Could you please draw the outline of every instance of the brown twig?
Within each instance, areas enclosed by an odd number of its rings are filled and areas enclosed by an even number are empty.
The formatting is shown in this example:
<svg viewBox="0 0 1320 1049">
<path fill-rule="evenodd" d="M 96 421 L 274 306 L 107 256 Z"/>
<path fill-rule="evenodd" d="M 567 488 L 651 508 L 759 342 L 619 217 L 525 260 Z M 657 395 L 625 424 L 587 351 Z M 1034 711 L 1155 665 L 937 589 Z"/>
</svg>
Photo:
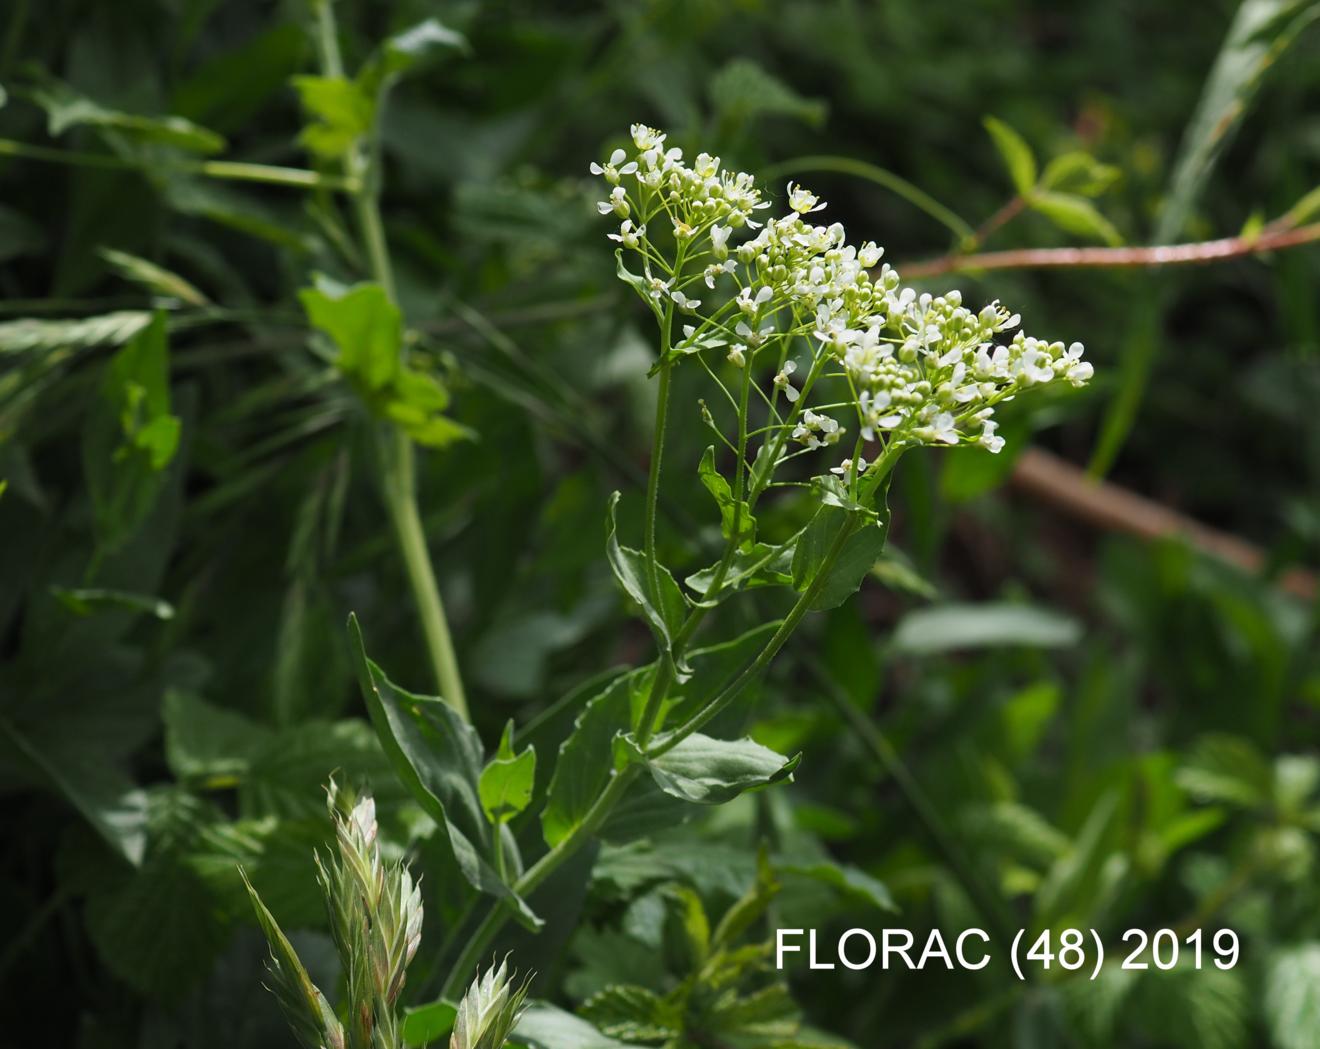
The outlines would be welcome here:
<svg viewBox="0 0 1320 1049">
<path fill-rule="evenodd" d="M 904 278 L 916 279 L 956 272 L 1013 269 L 1064 268 L 1135 268 L 1181 264 L 1202 264 L 1289 248 L 1320 241 L 1320 222 L 1293 228 L 1267 228 L 1254 236 L 1237 236 L 1202 242 L 1163 246 L 1099 247 L 1040 249 L 1020 249 L 968 254 L 954 254 L 897 266 Z"/>
<path fill-rule="evenodd" d="M 1179 537 L 1204 553 L 1255 575 L 1263 571 L 1269 562 L 1264 551 L 1235 535 L 1221 532 L 1112 482 L 1094 480 L 1083 470 L 1050 453 L 1037 448 L 1028 448 L 1016 463 L 1012 479 L 1015 486 L 1072 515 L 1099 527 L 1149 539 Z M 1311 602 L 1317 595 L 1317 577 L 1303 568 L 1289 568 L 1280 574 L 1277 581 L 1282 590 Z"/>
</svg>

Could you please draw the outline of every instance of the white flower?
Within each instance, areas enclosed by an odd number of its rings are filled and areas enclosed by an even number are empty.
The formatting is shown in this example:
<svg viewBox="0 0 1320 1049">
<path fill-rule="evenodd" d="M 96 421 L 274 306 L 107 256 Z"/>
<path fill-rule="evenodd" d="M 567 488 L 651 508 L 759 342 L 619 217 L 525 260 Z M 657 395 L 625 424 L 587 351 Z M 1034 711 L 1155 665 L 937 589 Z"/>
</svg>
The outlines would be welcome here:
<svg viewBox="0 0 1320 1049">
<path fill-rule="evenodd" d="M 880 260 L 883 255 L 883 248 L 878 247 L 874 242 L 866 242 L 858 251 L 857 256 L 857 260 L 862 267 L 869 269 L 874 267 Z"/>
<path fill-rule="evenodd" d="M 744 314 L 754 315 L 773 297 L 773 289 L 768 285 L 763 285 L 753 293 L 751 286 L 744 287 L 740 292 L 738 298 L 738 305 Z"/>
<path fill-rule="evenodd" d="M 608 234 L 608 238 L 622 244 L 627 247 L 635 249 L 639 247 L 640 239 L 645 235 L 646 229 L 645 225 L 634 227 L 631 219 L 625 219 L 622 223 L 618 234 Z"/>
<path fill-rule="evenodd" d="M 773 385 L 784 393 L 786 400 L 790 403 L 796 402 L 800 396 L 799 391 L 790 384 L 790 377 L 796 369 L 796 362 L 789 358 L 773 379 Z"/>
<path fill-rule="evenodd" d="M 674 289 L 671 293 L 672 302 L 680 309 L 690 311 L 694 311 L 701 305 L 700 300 L 692 299 L 688 297 L 680 290 Z"/>
<path fill-rule="evenodd" d="M 1075 387 L 1083 386 L 1093 377 L 1094 369 L 1090 363 L 1081 360 L 1084 349 L 1083 344 L 1079 342 L 1073 342 L 1058 363 L 1064 365 L 1063 375 L 1066 380 Z"/>
<path fill-rule="evenodd" d="M 634 144 L 638 150 L 643 151 L 658 150 L 664 143 L 666 135 L 642 124 L 636 123 L 631 125 L 630 132 Z"/>
<path fill-rule="evenodd" d="M 600 214 L 605 215 L 613 213 L 620 218 L 627 218 L 630 213 L 630 208 L 626 198 L 626 189 L 622 186 L 616 186 L 611 192 L 609 200 L 598 202 L 597 207 Z"/>
<path fill-rule="evenodd" d="M 991 419 L 986 419 L 983 423 L 982 432 L 977 440 L 978 444 L 993 453 L 999 453 L 1005 445 L 1005 439 L 995 433 L 998 423 Z"/>
<path fill-rule="evenodd" d="M 745 353 L 747 348 L 744 344 L 735 343 L 731 348 L 727 356 L 727 360 L 736 367 L 741 368 L 745 367 L 746 363 L 746 358 Z"/>
<path fill-rule="evenodd" d="M 686 222 L 679 220 L 675 220 L 673 224 L 673 231 L 676 240 L 683 241 L 689 240 L 694 236 L 696 231 Z"/>
<path fill-rule="evenodd" d="M 726 258 L 728 254 L 728 241 L 732 231 L 732 226 L 722 226 L 717 224 L 710 228 L 710 238 L 712 246 L 712 252 L 715 258 L 721 260 Z"/>
<path fill-rule="evenodd" d="M 830 468 L 830 472 L 846 477 L 850 476 L 853 466 L 853 460 L 850 458 L 846 458 L 837 466 Z M 858 477 L 866 471 L 868 464 L 865 458 L 859 456 L 856 462 Z"/>
<path fill-rule="evenodd" d="M 594 175 L 602 176 L 612 185 L 618 186 L 621 176 L 635 173 L 638 169 L 637 162 L 631 161 L 626 163 L 626 152 L 622 149 L 615 149 L 604 166 L 594 162 L 590 164 L 589 170 Z"/>
<path fill-rule="evenodd" d="M 647 292 L 648 296 L 654 300 L 659 301 L 667 295 L 674 282 L 673 279 L 667 281 L 663 281 L 659 278 L 653 276 L 648 278 L 648 288 Z"/>
<path fill-rule="evenodd" d="M 787 187 L 789 208 L 801 215 L 810 214 L 821 210 L 825 207 L 824 203 L 819 202 L 819 198 L 814 194 L 800 186 L 796 186 L 790 181 Z"/>
</svg>

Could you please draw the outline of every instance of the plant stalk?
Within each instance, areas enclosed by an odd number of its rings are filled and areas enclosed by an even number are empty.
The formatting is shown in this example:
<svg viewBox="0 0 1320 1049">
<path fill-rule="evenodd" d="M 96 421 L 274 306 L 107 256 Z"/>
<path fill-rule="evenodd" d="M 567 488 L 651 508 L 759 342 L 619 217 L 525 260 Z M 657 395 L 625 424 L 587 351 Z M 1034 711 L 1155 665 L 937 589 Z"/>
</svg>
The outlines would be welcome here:
<svg viewBox="0 0 1320 1049">
<path fill-rule="evenodd" d="M 383 463 L 383 494 L 418 614 L 429 659 L 441 698 L 467 720 L 471 718 L 449 626 L 419 511 L 412 441 L 400 427 L 391 426 L 386 437 L 376 436 Z M 354 149 L 344 160 L 346 180 L 352 184 L 352 202 L 372 275 L 397 307 L 396 285 L 378 201 L 377 156 L 375 150 Z M 335 77 L 344 75 L 331 0 L 315 2 L 318 52 L 324 75 Z"/>
</svg>

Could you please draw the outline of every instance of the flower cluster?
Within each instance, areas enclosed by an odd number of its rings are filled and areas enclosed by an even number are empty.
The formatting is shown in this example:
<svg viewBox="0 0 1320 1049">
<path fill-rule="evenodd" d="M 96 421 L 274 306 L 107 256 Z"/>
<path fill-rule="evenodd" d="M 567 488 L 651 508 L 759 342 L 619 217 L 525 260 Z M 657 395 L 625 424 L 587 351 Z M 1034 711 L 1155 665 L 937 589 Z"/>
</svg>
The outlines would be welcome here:
<svg viewBox="0 0 1320 1049">
<path fill-rule="evenodd" d="M 702 153 L 687 165 L 679 148 L 664 149 L 665 135 L 642 125 L 632 125 L 633 153 L 617 149 L 606 164 L 590 167 L 612 187 L 597 209 L 623 220 L 613 240 L 641 257 L 642 276 L 634 280 L 667 329 L 675 312 L 692 318 L 674 351 L 699 354 L 718 347 L 737 368 L 751 367 L 761 355 L 771 355 L 776 372 L 766 397 L 782 431 L 808 449 L 836 443 L 847 429 L 830 412 L 842 408 L 856 419 L 861 441 L 908 444 L 977 444 L 997 453 L 1005 442 L 995 433 L 994 407 L 1026 388 L 1060 382 L 1081 386 L 1093 375 L 1080 343 L 1045 342 L 1016 331 L 1021 318 L 995 302 L 974 313 L 956 290 L 937 296 L 904 287 L 876 244 L 849 245 L 842 224 L 818 225 L 808 219 L 826 205 L 805 188 L 789 183 L 786 214 L 761 224 L 753 216 L 769 206 L 749 174 L 722 170 L 719 158 Z M 849 394 L 843 404 L 809 407 L 803 394 L 821 378 L 844 379 Z M 718 290 L 715 307 L 702 310 L 702 297 Z M 805 344 L 809 351 L 804 361 L 794 360 L 795 348 Z M 661 223 L 673 237 L 652 236 Z M 735 230 L 745 235 L 741 243 L 731 243 Z"/>
</svg>

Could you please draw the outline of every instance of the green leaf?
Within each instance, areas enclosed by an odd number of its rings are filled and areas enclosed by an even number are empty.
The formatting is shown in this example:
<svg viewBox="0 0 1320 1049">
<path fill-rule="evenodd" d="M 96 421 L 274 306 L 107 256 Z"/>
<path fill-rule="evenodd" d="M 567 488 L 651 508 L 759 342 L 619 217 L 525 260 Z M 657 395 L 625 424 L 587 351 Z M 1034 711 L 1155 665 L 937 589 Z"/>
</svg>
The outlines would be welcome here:
<svg viewBox="0 0 1320 1049">
<path fill-rule="evenodd" d="M 227 144 L 223 136 L 177 116 L 151 117 L 121 112 L 104 107 L 79 93 L 67 84 L 51 78 L 31 91 L 31 99 L 47 111 L 49 135 L 56 138 L 74 127 L 89 126 L 105 132 L 120 134 L 134 141 L 158 144 L 194 153 L 211 154 L 224 150 Z"/>
<path fill-rule="evenodd" d="M 766 116 L 780 116 L 792 118 L 814 127 L 823 123 L 827 108 L 822 101 L 803 97 L 789 85 L 749 58 L 735 58 L 722 67 L 710 81 L 709 96 L 717 118 L 731 129 L 737 129 L 755 118 Z"/>
<path fill-rule="evenodd" d="M 775 547 L 758 541 L 746 549 L 735 552 L 721 588 L 721 597 L 734 593 L 741 589 L 772 585 L 793 586 L 791 571 L 796 541 L 795 539 Z M 702 597 L 706 596 L 713 582 L 719 562 L 686 577 L 684 581 L 687 586 Z"/>
<path fill-rule="evenodd" d="M 534 1049 L 628 1049 L 628 1045 L 600 1032 L 589 1023 L 563 1010 L 544 1002 L 534 1002 L 529 1004 L 516 1026 L 512 1040 Z"/>
<path fill-rule="evenodd" d="M 442 1043 L 452 1031 L 457 1012 L 456 1005 L 442 999 L 428 1004 L 406 1010 L 403 1018 L 402 1033 L 404 1044 L 411 1049 L 419 1049 L 433 1043 Z"/>
<path fill-rule="evenodd" d="M 45 781 L 83 816 L 107 844 L 134 866 L 142 863 L 146 846 L 147 796 L 118 769 L 98 755 L 80 752 L 76 761 L 62 760 L 36 744 L 5 719 L 0 716 L 0 737 L 6 740 L 31 767 L 39 779 Z"/>
<path fill-rule="evenodd" d="M 1320 942 L 1311 941 L 1274 951 L 1270 958 L 1265 979 L 1263 1010 L 1277 1049 L 1320 1049 Z"/>
<path fill-rule="evenodd" d="M 776 871 L 781 874 L 799 876 L 830 887 L 858 902 L 886 912 L 895 912 L 899 909 L 887 887 L 883 883 L 854 866 L 826 861 L 802 865 L 776 865 Z"/>
<path fill-rule="evenodd" d="M 368 392 L 377 394 L 391 385 L 399 371 L 403 332 L 402 317 L 382 286 L 375 283 L 361 283 L 337 293 L 319 288 L 302 290 L 298 295 L 311 324 L 329 336 L 340 351 L 336 363 L 340 371 Z"/>
<path fill-rule="evenodd" d="M 1286 224 L 1293 226 L 1299 226 L 1307 223 L 1320 214 L 1320 185 L 1301 198 L 1290 208 L 1285 217 Z"/>
<path fill-rule="evenodd" d="M 165 694 L 162 711 L 165 733 L 165 753 L 170 769 L 180 781 L 197 783 L 208 788 L 235 784 L 246 776 L 253 761 L 272 738 L 270 730 L 235 712 L 212 705 L 184 691 L 172 689 Z"/>
<path fill-rule="evenodd" d="M 1121 177 L 1121 169 L 1100 162 L 1088 153 L 1081 151 L 1073 151 L 1056 156 L 1046 166 L 1039 182 L 1040 189 L 1079 194 L 1086 197 L 1100 196 L 1110 189 Z"/>
<path fill-rule="evenodd" d="M 292 81 L 305 111 L 312 119 L 298 139 L 316 158 L 332 161 L 342 159 L 370 132 L 376 116 L 376 105 L 373 96 L 358 83 L 343 77 L 303 75 L 294 77 Z"/>
<path fill-rule="evenodd" d="M 909 654 L 922 655 L 972 648 L 1023 646 L 1043 648 L 1069 647 L 1081 639 L 1081 626 L 1073 619 L 1057 612 L 1020 604 L 986 603 L 982 604 L 946 604 L 909 612 L 898 623 L 891 642 L 895 651 Z"/>
<path fill-rule="evenodd" d="M 176 274 L 144 258 L 125 252 L 102 247 L 98 252 L 116 271 L 126 278 L 160 295 L 176 299 L 189 305 L 200 306 L 208 305 L 210 300 L 192 284 Z"/>
<path fill-rule="evenodd" d="M 1175 776 L 1175 783 L 1199 800 L 1225 803 L 1248 809 L 1264 807 L 1272 801 L 1274 790 L 1274 772 L 1267 760 L 1249 740 L 1230 735 L 1215 734 L 1200 737 Z"/>
<path fill-rule="evenodd" d="M 992 116 L 985 116 L 983 123 L 998 150 L 1018 194 L 1025 197 L 1037 183 L 1037 164 L 1032 150 L 1018 132 L 1002 121 Z"/>
<path fill-rule="evenodd" d="M 814 610 L 824 610 L 840 605 L 857 590 L 882 553 L 887 538 L 888 512 L 877 522 L 866 521 L 848 538 L 828 572 L 810 606 Z M 797 539 L 792 564 L 793 586 L 800 591 L 805 591 L 816 583 L 842 528 L 846 526 L 852 514 L 862 512 L 846 510 L 829 504 L 823 506 Z"/>
<path fill-rule="evenodd" d="M 756 522 L 745 500 L 735 500 L 731 487 L 726 479 L 715 469 L 715 448 L 708 445 L 699 463 L 699 476 L 703 485 L 714 498 L 721 514 L 721 532 L 726 539 L 732 539 L 741 549 L 746 550 L 755 538 Z"/>
<path fill-rule="evenodd" d="M 643 617 L 650 626 L 660 648 L 664 653 L 672 653 L 673 639 L 686 617 L 687 606 L 680 589 L 667 569 L 658 565 L 653 579 L 642 551 L 620 546 L 617 537 L 616 509 L 620 494 L 616 490 L 608 503 L 606 545 L 607 557 L 616 578 L 626 593 L 639 607 Z M 679 666 L 680 672 L 686 672 L 686 666 Z"/>
<path fill-rule="evenodd" d="M 98 529 L 105 547 L 115 549 L 136 530 L 151 510 L 163 484 L 162 472 L 172 459 L 179 444 L 181 424 L 177 416 L 171 415 L 165 314 L 157 312 L 150 323 L 109 360 L 98 397 L 86 421 L 83 433 L 83 462 Z"/>
<path fill-rule="evenodd" d="M 1320 5 L 1289 0 L 1244 0 L 1238 8 L 1214 65 L 1204 85 L 1195 112 L 1185 130 L 1169 191 L 1162 207 L 1153 240 L 1160 244 L 1174 242 L 1181 236 L 1197 200 L 1216 163 L 1250 109 L 1251 104 L 1270 71 L 1280 67 L 1279 59 L 1301 31 L 1320 14 Z"/>
<path fill-rule="evenodd" d="M 519 754 L 514 753 L 512 744 L 513 724 L 511 719 L 506 726 L 497 752 L 482 770 L 479 780 L 479 795 L 485 815 L 492 824 L 500 824 L 508 821 L 526 809 L 532 798 L 535 780 L 536 756 L 534 747 L 529 746 Z"/>
<path fill-rule="evenodd" d="M 171 604 L 159 598 L 127 591 L 102 588 L 67 588 L 53 585 L 50 592 L 69 610 L 79 616 L 88 616 L 103 610 L 122 610 L 148 614 L 164 622 L 174 618 L 175 610 Z"/>
<path fill-rule="evenodd" d="M 616 736 L 632 729 L 633 701 L 648 671 L 639 670 L 621 675 L 588 701 L 576 720 L 573 731 L 560 746 L 541 819 L 543 834 L 548 845 L 554 847 L 576 828 L 615 774 L 612 743 Z"/>
<path fill-rule="evenodd" d="M 1050 191 L 1036 191 L 1028 195 L 1027 202 L 1031 209 L 1043 215 L 1062 230 L 1081 236 L 1101 241 L 1111 246 L 1120 246 L 1123 242 L 1123 238 L 1116 228 L 1100 213 L 1090 201 L 1081 196 Z"/>
<path fill-rule="evenodd" d="M 802 755 L 787 758 L 747 738 L 735 741 L 722 741 L 694 732 L 670 750 L 656 757 L 646 757 L 639 749 L 631 736 L 619 737 L 615 746 L 626 753 L 629 759 L 644 764 L 657 785 L 667 794 L 688 802 L 711 805 L 723 804 L 748 791 L 788 779 L 799 763 Z"/>
<path fill-rule="evenodd" d="M 510 903 L 520 921 L 530 929 L 540 928 L 541 922 L 522 899 L 508 888 L 492 866 L 493 838 L 481 804 L 479 787 L 483 750 L 478 733 L 441 699 L 410 694 L 394 685 L 379 667 L 367 658 L 356 616 L 349 617 L 350 643 L 362 693 L 376 732 L 396 772 L 447 840 L 459 869 L 472 887 Z M 514 847 L 509 836 L 505 849 Z"/>
<path fill-rule="evenodd" d="M 681 1035 L 683 1027 L 682 1010 L 677 1004 L 642 986 L 615 983 L 595 994 L 581 1005 L 581 1014 L 607 1035 L 624 1039 L 629 1042 L 667 1042 Z"/>
<path fill-rule="evenodd" d="M 270 950 L 269 968 L 273 992 L 298 1041 L 307 1049 L 315 1049 L 323 1045 L 343 1045 L 343 1028 L 323 993 L 315 985 L 293 947 L 266 906 L 244 874 L 243 880 Z"/>
</svg>

